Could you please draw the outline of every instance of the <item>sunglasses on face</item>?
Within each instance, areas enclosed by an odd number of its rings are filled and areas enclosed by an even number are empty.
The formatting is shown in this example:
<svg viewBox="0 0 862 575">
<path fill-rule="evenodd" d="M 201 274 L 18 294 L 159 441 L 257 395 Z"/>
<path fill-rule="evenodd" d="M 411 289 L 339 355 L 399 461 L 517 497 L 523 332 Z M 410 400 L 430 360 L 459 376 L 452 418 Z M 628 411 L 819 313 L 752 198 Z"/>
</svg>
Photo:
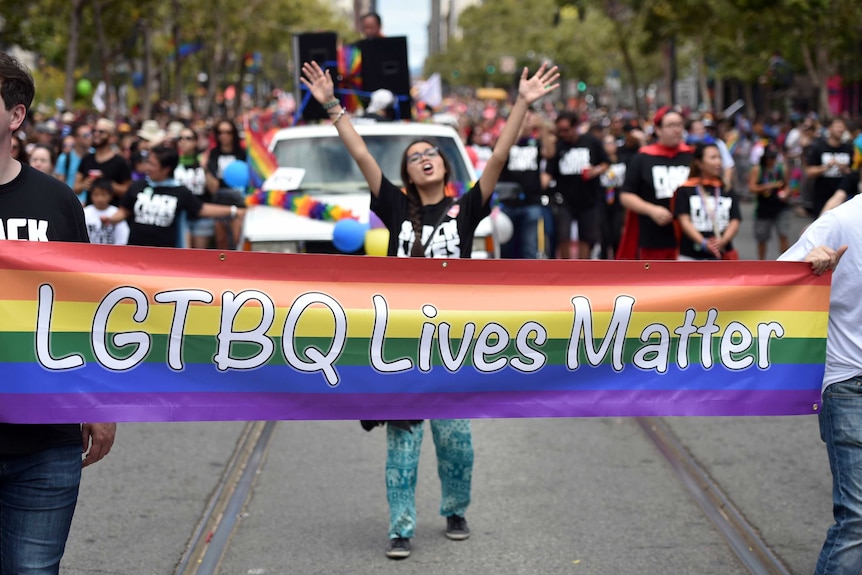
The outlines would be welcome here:
<svg viewBox="0 0 862 575">
<path fill-rule="evenodd" d="M 438 147 L 431 147 L 421 152 L 417 152 L 409 155 L 407 159 L 408 164 L 415 165 L 419 163 L 424 159 L 431 159 L 439 157 L 440 153 Z"/>
</svg>

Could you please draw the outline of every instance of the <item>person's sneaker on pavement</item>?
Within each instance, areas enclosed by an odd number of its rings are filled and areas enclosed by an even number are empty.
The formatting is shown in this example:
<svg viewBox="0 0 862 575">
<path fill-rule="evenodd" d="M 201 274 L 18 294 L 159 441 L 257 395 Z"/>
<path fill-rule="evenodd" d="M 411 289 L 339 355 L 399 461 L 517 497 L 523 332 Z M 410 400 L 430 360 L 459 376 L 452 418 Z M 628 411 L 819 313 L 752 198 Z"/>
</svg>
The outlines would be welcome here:
<svg viewBox="0 0 862 575">
<path fill-rule="evenodd" d="M 411 551 L 409 538 L 404 538 L 398 537 L 390 539 L 386 551 L 386 556 L 392 559 L 403 559 L 409 557 Z"/>
<path fill-rule="evenodd" d="M 464 540 L 470 537 L 470 531 L 465 518 L 458 515 L 452 515 L 447 517 L 447 522 L 446 537 L 452 540 Z"/>
</svg>

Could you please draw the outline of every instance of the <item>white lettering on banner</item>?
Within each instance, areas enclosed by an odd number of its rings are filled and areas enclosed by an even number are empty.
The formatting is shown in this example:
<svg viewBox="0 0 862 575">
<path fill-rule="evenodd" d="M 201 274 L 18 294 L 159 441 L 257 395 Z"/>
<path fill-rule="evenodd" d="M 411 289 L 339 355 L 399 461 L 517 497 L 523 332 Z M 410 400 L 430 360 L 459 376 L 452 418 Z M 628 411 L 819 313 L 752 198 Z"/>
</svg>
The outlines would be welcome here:
<svg viewBox="0 0 862 575">
<path fill-rule="evenodd" d="M 256 290 L 247 290 L 235 295 L 231 292 L 223 292 L 222 297 L 221 324 L 217 338 L 218 342 L 218 350 L 214 358 L 218 371 L 225 371 L 229 369 L 249 370 L 257 368 L 267 363 L 274 353 L 274 343 L 266 334 L 275 321 L 275 304 L 267 294 Z M 254 329 L 244 332 L 234 331 L 234 324 L 237 316 L 245 304 L 251 300 L 259 303 L 262 311 L 260 323 Z M 236 342 L 243 342 L 257 344 L 260 348 L 259 353 L 252 357 L 243 359 L 231 357 L 232 345 Z"/>
<path fill-rule="evenodd" d="M 183 370 L 182 352 L 183 336 L 185 329 L 186 321 L 191 302 L 195 301 L 208 304 L 213 302 L 213 295 L 209 292 L 202 290 L 174 290 L 155 294 L 154 300 L 159 303 L 175 303 L 175 310 L 172 320 L 168 345 L 168 365 L 175 371 Z"/>
<path fill-rule="evenodd" d="M 571 148 L 560 158 L 559 165 L 559 170 L 560 174 L 565 176 L 578 175 L 590 167 L 590 150 L 587 148 Z"/>
<path fill-rule="evenodd" d="M 50 345 L 51 318 L 53 310 L 53 300 L 54 292 L 52 286 L 48 284 L 44 284 L 39 287 L 39 302 L 37 316 L 37 331 L 36 335 L 37 359 L 44 368 L 57 371 L 73 369 L 85 365 L 84 358 L 79 354 L 72 354 L 62 358 L 56 359 L 51 356 Z"/>
<path fill-rule="evenodd" d="M 95 314 L 91 336 L 91 342 L 96 360 L 107 369 L 114 371 L 126 371 L 132 369 L 145 360 L 151 348 L 151 335 L 144 331 L 126 332 L 115 333 L 112 338 L 112 344 L 118 348 L 122 348 L 126 346 L 137 346 L 133 353 L 125 358 L 118 358 L 111 354 L 107 347 L 106 341 L 108 333 L 107 327 L 110 316 L 116 306 L 120 304 L 123 300 L 130 299 L 135 303 L 135 310 L 132 319 L 137 323 L 142 323 L 146 320 L 149 310 L 149 304 L 146 294 L 140 289 L 133 287 L 120 287 L 115 289 L 106 296 L 99 305 Z"/>
<path fill-rule="evenodd" d="M 671 199 L 675 192 L 689 177 L 689 166 L 671 166 L 657 165 L 652 167 L 653 186 L 655 191 L 656 200 Z"/>
<path fill-rule="evenodd" d="M 285 323 L 282 340 L 282 349 L 288 364 L 299 371 L 311 373 L 321 371 L 331 387 L 337 386 L 340 381 L 338 374 L 333 366 L 343 351 L 347 340 L 347 317 L 345 311 L 338 301 L 326 294 L 318 293 L 307 293 L 298 297 L 291 306 Z M 329 351 L 325 354 L 315 347 L 309 345 L 303 352 L 311 361 L 307 362 L 300 358 L 295 351 L 294 344 L 297 325 L 302 314 L 306 309 L 315 304 L 321 304 L 329 308 L 334 317 L 335 323 L 334 331 Z"/>
<path fill-rule="evenodd" d="M 538 170 L 538 148 L 535 146 L 513 146 L 510 150 L 507 167 L 510 172 L 530 172 Z"/>
<path fill-rule="evenodd" d="M 48 220 L 42 220 L 19 218 L 10 218 L 4 221 L 0 218 L 0 240 L 9 240 L 48 241 Z M 25 234 L 21 234 L 23 230 L 27 230 Z"/>
<path fill-rule="evenodd" d="M 434 371 L 433 358 L 439 356 L 443 368 L 453 373 L 463 368 L 469 356 L 472 368 L 481 373 L 494 373 L 509 367 L 523 373 L 538 372 L 549 360 L 542 348 L 548 341 L 548 328 L 534 320 L 523 321 L 513 339 L 508 327 L 496 322 L 487 322 L 478 332 L 476 322 L 464 322 L 463 334 L 453 336 L 451 323 L 436 320 L 441 313 L 435 305 L 425 303 L 420 311 L 426 319 L 417 330 L 417 365 L 408 356 L 386 362 L 383 354 L 390 315 L 386 298 L 378 294 L 372 297 L 374 317 L 368 353 L 369 366 L 380 373 L 406 372 L 416 368 L 424 374 Z M 686 309 L 682 325 L 674 327 L 661 323 L 650 323 L 636 335 L 641 343 L 633 352 L 631 363 L 637 369 L 665 374 L 669 368 L 672 348 L 671 332 L 677 335 L 676 366 L 685 370 L 690 364 L 689 350 L 692 336 L 700 336 L 699 365 L 708 370 L 716 361 L 729 370 L 745 370 L 755 365 L 762 370 L 770 368 L 769 341 L 784 337 L 786 331 L 780 322 L 763 322 L 756 325 L 757 345 L 752 330 L 739 321 L 730 320 L 723 331 L 719 324 L 720 311 L 710 307 L 701 325 L 696 325 L 697 310 Z M 193 301 L 208 307 L 215 299 L 206 290 L 186 289 L 158 292 L 151 305 L 144 291 L 135 287 L 116 287 L 98 303 L 93 319 L 90 343 L 97 363 L 110 371 L 126 371 L 146 360 L 152 349 L 152 335 L 145 330 L 113 333 L 110 344 L 119 349 L 134 345 L 132 353 L 118 358 L 108 349 L 108 320 L 122 302 L 129 299 L 135 305 L 131 319 L 138 324 L 145 322 L 152 306 L 173 305 L 166 361 L 169 370 L 183 370 L 182 354 L 188 314 Z M 281 334 L 281 351 L 288 366 L 302 373 L 320 373 L 332 388 L 341 382 L 336 366 L 348 343 L 348 315 L 341 303 L 325 293 L 309 292 L 299 295 L 290 305 Z M 268 294 L 253 289 L 237 293 L 222 293 L 220 323 L 213 363 L 217 371 L 257 369 L 271 362 L 277 347 L 268 333 L 275 321 L 275 302 Z M 579 369 L 582 356 L 592 368 L 609 362 L 617 373 L 625 368 L 625 339 L 634 340 L 635 334 L 629 334 L 637 300 L 629 295 L 617 295 L 606 332 L 597 341 L 590 299 L 583 296 L 572 297 L 572 327 L 566 350 L 566 367 L 573 372 Z M 39 286 L 36 343 L 37 360 L 46 370 L 59 371 L 85 366 L 84 357 L 78 353 L 55 359 L 50 353 L 51 321 L 55 293 L 51 284 Z M 326 308 L 334 319 L 329 348 L 326 352 L 310 345 L 297 352 L 298 323 L 309 308 Z M 236 331 L 235 324 L 239 314 L 248 307 L 261 315 L 256 327 L 248 331 Z M 261 349 L 251 357 L 235 357 L 231 354 L 233 343 L 252 343 Z M 454 338 L 460 339 L 454 352 L 452 347 Z M 514 351 L 509 350 L 514 338 Z"/>
</svg>

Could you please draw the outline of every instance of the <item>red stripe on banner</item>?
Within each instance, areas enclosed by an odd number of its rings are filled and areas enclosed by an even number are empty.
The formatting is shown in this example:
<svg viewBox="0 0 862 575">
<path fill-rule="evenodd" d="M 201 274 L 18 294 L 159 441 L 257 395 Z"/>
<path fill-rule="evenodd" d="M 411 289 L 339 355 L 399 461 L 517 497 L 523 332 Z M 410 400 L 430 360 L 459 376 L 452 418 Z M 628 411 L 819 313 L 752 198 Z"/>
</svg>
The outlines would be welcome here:
<svg viewBox="0 0 862 575">
<path fill-rule="evenodd" d="M 808 264 L 796 262 L 770 262 L 766 265 L 760 261 L 706 262 L 583 261 L 575 260 L 474 260 L 376 257 L 362 256 L 252 253 L 228 251 L 77 244 L 54 242 L 23 242 L 5 241 L 0 259 L 0 268 L 27 271 L 68 271 L 117 275 L 140 275 L 197 278 L 229 277 L 235 279 L 267 278 L 272 281 L 323 281 L 402 284 L 490 285 L 531 287 L 538 285 L 606 286 L 615 285 L 724 287 L 735 286 L 776 286 L 797 285 L 830 286 L 831 274 L 813 275 Z"/>
</svg>

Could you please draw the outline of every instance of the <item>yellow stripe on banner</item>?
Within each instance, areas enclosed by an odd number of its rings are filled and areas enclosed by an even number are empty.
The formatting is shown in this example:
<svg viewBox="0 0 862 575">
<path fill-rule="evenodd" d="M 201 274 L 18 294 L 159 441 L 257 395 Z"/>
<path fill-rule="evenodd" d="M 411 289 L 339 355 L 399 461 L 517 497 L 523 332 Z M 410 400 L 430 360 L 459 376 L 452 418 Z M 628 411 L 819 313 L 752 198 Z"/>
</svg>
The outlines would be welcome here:
<svg viewBox="0 0 862 575">
<path fill-rule="evenodd" d="M 452 326 L 451 337 L 459 337 L 468 321 L 476 324 L 477 333 L 489 323 L 498 323 L 514 336 L 527 321 L 537 322 L 547 330 L 549 339 L 566 339 L 570 337 L 574 312 L 442 311 L 431 321 L 418 310 L 390 310 L 385 335 L 391 338 L 418 338 L 424 322 L 447 322 Z M 758 324 L 774 322 L 781 324 L 787 338 L 826 338 L 828 312 L 721 310 L 715 320 L 720 335 L 731 321 L 742 323 L 755 334 Z M 155 334 L 169 334 L 175 306 L 166 304 L 151 304 L 147 318 L 143 323 L 133 322 L 134 304 L 122 303 L 112 311 L 108 324 L 108 332 L 146 331 Z M 50 328 L 54 332 L 91 332 L 97 305 L 92 303 L 54 302 Z M 0 313 L 4 319 L 0 327 L 0 332 L 35 332 L 38 306 L 35 301 L 0 301 Z M 220 328 L 221 312 L 219 305 L 191 305 L 184 331 L 186 335 L 215 335 Z M 335 326 L 332 313 L 326 308 L 310 307 L 301 316 L 295 333 L 302 337 L 331 337 Z M 650 324 L 662 324 L 672 332 L 686 320 L 683 312 L 634 312 L 630 321 L 627 337 L 638 337 Z M 348 337 L 370 337 L 374 323 L 374 314 L 372 309 L 347 309 Z M 261 312 L 260 308 L 244 307 L 233 326 L 236 331 L 252 330 L 260 324 Z M 594 337 L 604 337 L 612 317 L 611 312 L 594 312 L 591 318 Z M 273 326 L 268 332 L 269 336 L 281 336 L 289 309 L 277 308 Z M 697 328 L 706 322 L 707 310 L 699 310 L 692 324 Z"/>
</svg>

